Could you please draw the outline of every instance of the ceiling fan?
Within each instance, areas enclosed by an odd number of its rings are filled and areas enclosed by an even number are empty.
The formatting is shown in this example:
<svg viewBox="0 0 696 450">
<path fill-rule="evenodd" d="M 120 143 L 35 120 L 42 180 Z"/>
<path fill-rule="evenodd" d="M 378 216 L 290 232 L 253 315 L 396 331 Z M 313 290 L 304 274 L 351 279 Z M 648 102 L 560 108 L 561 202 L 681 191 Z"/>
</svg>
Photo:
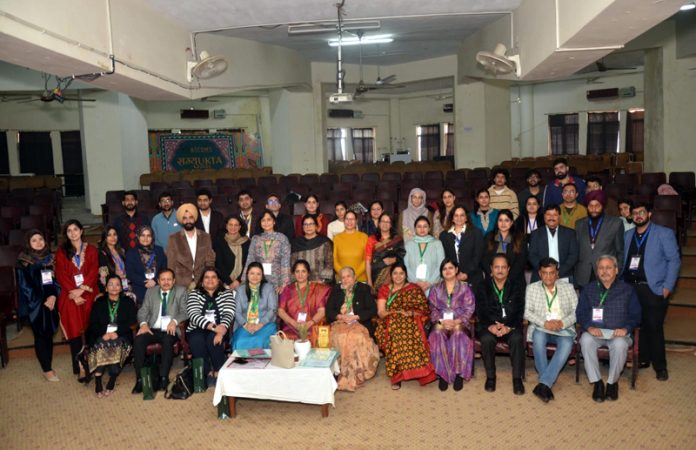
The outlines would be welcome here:
<svg viewBox="0 0 696 450">
<path fill-rule="evenodd" d="M 362 43 L 359 47 L 360 80 L 357 86 L 353 97 L 355 98 L 370 91 L 385 89 L 392 89 L 405 87 L 402 85 L 389 84 L 397 78 L 394 74 L 381 78 L 378 65 L 378 75 L 374 84 L 367 84 L 364 82 L 362 56 Z M 359 30 L 357 34 L 360 40 L 362 40 L 363 32 Z"/>
</svg>

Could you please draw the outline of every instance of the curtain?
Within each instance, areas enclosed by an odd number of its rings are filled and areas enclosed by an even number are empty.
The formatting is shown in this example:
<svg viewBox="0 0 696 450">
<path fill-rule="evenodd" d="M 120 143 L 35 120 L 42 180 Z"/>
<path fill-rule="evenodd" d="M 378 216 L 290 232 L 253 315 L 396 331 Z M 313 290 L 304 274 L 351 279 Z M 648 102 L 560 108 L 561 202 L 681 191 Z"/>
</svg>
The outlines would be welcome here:
<svg viewBox="0 0 696 450">
<path fill-rule="evenodd" d="M 429 161 L 433 160 L 440 155 L 440 124 L 434 124 L 432 125 L 424 125 L 420 126 L 420 133 L 418 136 L 419 153 L 422 161 Z"/>
<path fill-rule="evenodd" d="M 372 163 L 374 160 L 374 129 L 370 128 L 352 128 L 352 136 L 353 150 L 355 157 L 355 159 L 364 163 Z"/>
<path fill-rule="evenodd" d="M 339 161 L 343 160 L 342 144 L 342 130 L 339 128 L 328 128 L 326 138 L 327 138 L 328 160 L 331 161 Z"/>
</svg>

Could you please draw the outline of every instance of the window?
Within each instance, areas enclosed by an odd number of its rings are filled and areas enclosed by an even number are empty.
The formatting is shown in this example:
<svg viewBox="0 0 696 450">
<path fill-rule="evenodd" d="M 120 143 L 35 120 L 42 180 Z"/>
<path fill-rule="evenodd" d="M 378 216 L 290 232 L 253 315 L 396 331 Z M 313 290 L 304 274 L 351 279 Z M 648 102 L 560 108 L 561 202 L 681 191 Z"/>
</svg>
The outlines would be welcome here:
<svg viewBox="0 0 696 450">
<path fill-rule="evenodd" d="M 418 157 L 418 161 L 428 161 L 433 160 L 440 155 L 440 124 L 433 124 L 431 125 L 424 125 L 416 127 L 417 135 Z"/>
<path fill-rule="evenodd" d="M 7 142 L 7 132 L 3 131 L 0 134 L 0 174 L 10 174 L 9 167 L 9 158 Z"/>
<path fill-rule="evenodd" d="M 347 134 L 346 129 L 338 128 L 329 128 L 327 131 L 327 137 L 328 159 L 330 161 L 340 161 L 345 160 L 345 150 L 346 136 Z"/>
<path fill-rule="evenodd" d="M 454 156 L 454 124 L 450 123 L 445 123 L 444 125 L 445 133 L 446 145 L 446 149 L 445 156 Z"/>
<path fill-rule="evenodd" d="M 54 175 L 54 170 L 51 138 L 49 132 L 19 132 L 18 135 L 19 160 L 20 164 L 20 173 L 32 173 L 36 175 Z"/>
<path fill-rule="evenodd" d="M 641 110 L 629 110 L 627 118 L 626 141 L 626 152 L 631 153 L 644 153 L 644 110 L 640 109 Z"/>
<path fill-rule="evenodd" d="M 618 112 L 599 112 L 595 113 L 588 113 L 588 128 L 587 151 L 587 155 L 600 155 L 608 153 L 617 153 L 619 149 L 619 131 L 620 125 Z"/>
<path fill-rule="evenodd" d="M 352 140 L 354 155 L 354 159 L 355 159 L 364 163 L 370 163 L 374 162 L 374 129 L 370 128 L 352 128 Z"/>
<path fill-rule="evenodd" d="M 578 113 L 574 114 L 558 114 L 549 116 L 549 126 L 551 154 L 556 155 L 574 155 L 578 154 L 579 131 L 578 118 Z"/>
</svg>

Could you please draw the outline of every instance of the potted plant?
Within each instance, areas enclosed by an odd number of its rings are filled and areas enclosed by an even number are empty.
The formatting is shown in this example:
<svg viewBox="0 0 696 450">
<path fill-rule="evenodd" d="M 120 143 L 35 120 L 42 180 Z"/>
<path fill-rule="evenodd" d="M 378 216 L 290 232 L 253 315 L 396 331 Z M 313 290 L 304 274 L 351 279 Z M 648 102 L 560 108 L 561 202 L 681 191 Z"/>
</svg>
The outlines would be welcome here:
<svg viewBox="0 0 696 450">
<path fill-rule="evenodd" d="M 300 360 L 304 359 L 311 349 L 311 342 L 307 339 L 309 331 L 305 324 L 300 324 L 297 330 L 298 338 L 294 343 L 294 351 L 298 356 Z"/>
</svg>

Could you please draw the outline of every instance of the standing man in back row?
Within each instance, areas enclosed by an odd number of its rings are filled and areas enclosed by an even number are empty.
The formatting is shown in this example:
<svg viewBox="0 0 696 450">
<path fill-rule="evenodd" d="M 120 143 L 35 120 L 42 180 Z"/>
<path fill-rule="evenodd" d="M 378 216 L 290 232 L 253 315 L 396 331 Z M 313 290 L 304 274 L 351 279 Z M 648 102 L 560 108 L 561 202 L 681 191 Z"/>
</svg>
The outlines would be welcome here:
<svg viewBox="0 0 696 450">
<path fill-rule="evenodd" d="M 640 367 L 645 368 L 652 364 L 658 380 L 665 382 L 668 378 L 663 325 L 668 305 L 668 299 L 676 284 L 681 264 L 678 245 L 674 232 L 670 229 L 651 222 L 651 209 L 649 204 L 636 201 L 631 210 L 635 227 L 624 234 L 624 266 L 623 279 L 634 286 L 641 304 L 642 316 L 639 348 Z"/>
<path fill-rule="evenodd" d="M 517 196 L 515 192 L 507 186 L 509 175 L 507 170 L 502 168 L 494 169 L 491 178 L 493 183 L 488 189 L 490 200 L 490 207 L 498 210 L 509 209 L 512 213 L 515 220 L 519 216 L 520 210 Z"/>
<path fill-rule="evenodd" d="M 558 158 L 553 161 L 553 168 L 555 179 L 546 185 L 543 196 L 543 207 L 553 204 L 560 205 L 564 200 L 562 196 L 563 188 L 566 184 L 574 184 L 578 193 L 577 201 L 584 204 L 584 196 L 586 189 L 585 183 L 580 177 L 570 176 L 568 163 L 565 158 Z"/>
</svg>

